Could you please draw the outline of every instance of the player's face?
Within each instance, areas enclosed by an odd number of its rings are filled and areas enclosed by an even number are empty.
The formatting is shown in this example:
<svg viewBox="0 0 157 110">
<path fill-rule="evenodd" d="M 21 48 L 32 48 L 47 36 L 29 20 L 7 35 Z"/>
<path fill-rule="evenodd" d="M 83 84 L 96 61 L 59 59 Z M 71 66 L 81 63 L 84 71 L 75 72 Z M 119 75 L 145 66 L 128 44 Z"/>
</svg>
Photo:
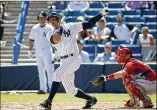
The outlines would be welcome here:
<svg viewBox="0 0 157 110">
<path fill-rule="evenodd" d="M 116 19 L 118 23 L 122 23 L 123 18 L 121 17 L 123 16 L 118 15 Z"/>
<path fill-rule="evenodd" d="M 61 23 L 57 21 L 56 17 L 50 17 L 49 21 L 53 27 L 57 29 L 58 27 L 59 29 L 60 24 Z"/>
<path fill-rule="evenodd" d="M 104 47 L 105 52 L 106 54 L 110 54 L 111 52 L 111 47 Z"/>
<path fill-rule="evenodd" d="M 103 22 L 98 22 L 98 28 L 102 28 L 101 29 L 105 27 L 105 23 Z"/>
<path fill-rule="evenodd" d="M 144 30 L 143 28 L 142 33 L 144 36 L 147 36 L 148 32 L 145 28 Z"/>
<path fill-rule="evenodd" d="M 41 25 L 45 25 L 46 21 L 46 17 L 39 17 L 39 22 Z"/>
</svg>

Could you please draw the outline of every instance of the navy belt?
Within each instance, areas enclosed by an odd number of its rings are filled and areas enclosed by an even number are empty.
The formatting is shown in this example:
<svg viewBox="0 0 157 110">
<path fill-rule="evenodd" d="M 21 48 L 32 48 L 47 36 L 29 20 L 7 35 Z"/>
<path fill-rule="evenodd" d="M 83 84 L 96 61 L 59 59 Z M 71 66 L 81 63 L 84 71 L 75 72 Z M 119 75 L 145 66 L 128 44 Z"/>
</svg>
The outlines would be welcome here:
<svg viewBox="0 0 157 110">
<path fill-rule="evenodd" d="M 73 56 L 73 52 L 72 54 L 61 56 L 60 59 L 63 59 L 67 58 L 71 56 Z"/>
</svg>

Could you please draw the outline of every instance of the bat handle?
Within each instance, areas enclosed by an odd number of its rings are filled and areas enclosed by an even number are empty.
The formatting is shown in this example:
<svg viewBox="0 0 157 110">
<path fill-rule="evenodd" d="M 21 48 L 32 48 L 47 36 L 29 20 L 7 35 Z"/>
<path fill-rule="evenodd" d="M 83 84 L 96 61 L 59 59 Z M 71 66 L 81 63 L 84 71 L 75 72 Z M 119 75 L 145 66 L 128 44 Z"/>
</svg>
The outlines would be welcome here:
<svg viewBox="0 0 157 110">
<path fill-rule="evenodd" d="M 104 9 L 107 15 L 109 12 L 109 8 L 108 7 L 104 8 Z"/>
</svg>

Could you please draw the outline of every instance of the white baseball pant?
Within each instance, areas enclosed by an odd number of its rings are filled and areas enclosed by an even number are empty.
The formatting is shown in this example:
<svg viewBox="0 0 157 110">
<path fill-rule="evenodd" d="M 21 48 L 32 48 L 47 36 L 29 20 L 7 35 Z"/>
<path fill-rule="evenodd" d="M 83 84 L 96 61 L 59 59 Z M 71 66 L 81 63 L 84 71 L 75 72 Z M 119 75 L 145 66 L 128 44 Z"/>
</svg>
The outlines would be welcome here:
<svg viewBox="0 0 157 110">
<path fill-rule="evenodd" d="M 70 57 L 69 57 L 65 59 L 64 58 L 61 62 L 61 64 L 56 70 L 53 74 L 53 81 L 59 82 L 63 82 L 62 83 L 65 89 L 66 93 L 70 94 L 74 96 L 77 94 L 78 90 L 75 86 L 74 82 L 75 78 L 75 76 L 74 72 L 79 69 L 81 62 L 81 60 L 79 56 L 72 56 Z"/>
<path fill-rule="evenodd" d="M 156 81 L 150 81 L 143 79 L 136 79 L 135 82 L 136 83 L 143 87 L 145 91 L 147 94 L 151 94 L 156 93 Z"/>
<path fill-rule="evenodd" d="M 54 64 L 52 64 L 52 52 L 51 48 L 46 48 L 40 51 L 42 52 L 36 57 L 37 61 L 38 69 L 39 76 L 40 86 L 40 90 L 44 90 L 42 91 L 47 92 L 48 88 L 47 90 L 47 81 L 48 83 L 49 90 L 51 89 L 52 81 L 52 75 L 54 71 Z M 47 79 L 46 76 L 46 72 L 47 74 Z"/>
</svg>

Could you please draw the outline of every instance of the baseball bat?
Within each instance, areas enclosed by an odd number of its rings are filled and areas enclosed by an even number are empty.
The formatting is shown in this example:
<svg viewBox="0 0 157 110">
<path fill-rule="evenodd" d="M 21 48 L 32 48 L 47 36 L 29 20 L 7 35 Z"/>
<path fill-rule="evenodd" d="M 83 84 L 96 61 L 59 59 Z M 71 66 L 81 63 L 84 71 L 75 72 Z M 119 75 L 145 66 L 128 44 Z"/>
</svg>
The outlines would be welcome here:
<svg viewBox="0 0 157 110">
<path fill-rule="evenodd" d="M 100 1 L 97 2 L 100 3 L 103 7 L 104 8 L 106 13 L 108 14 L 109 12 L 108 6 L 106 6 Z M 107 4 L 106 3 L 106 5 L 107 5 Z"/>
</svg>

